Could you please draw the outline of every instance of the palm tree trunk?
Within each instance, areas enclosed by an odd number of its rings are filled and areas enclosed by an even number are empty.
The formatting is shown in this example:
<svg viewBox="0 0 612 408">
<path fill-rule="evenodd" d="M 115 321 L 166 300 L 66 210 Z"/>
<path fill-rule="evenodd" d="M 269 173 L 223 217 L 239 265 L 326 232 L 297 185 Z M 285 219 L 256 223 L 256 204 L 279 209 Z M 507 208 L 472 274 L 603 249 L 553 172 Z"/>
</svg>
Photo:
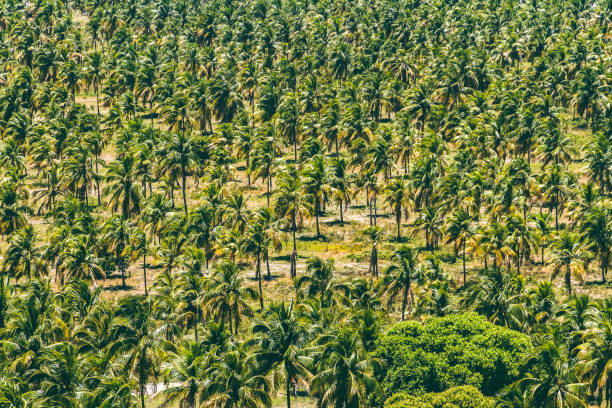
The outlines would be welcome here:
<svg viewBox="0 0 612 408">
<path fill-rule="evenodd" d="M 125 291 L 126 288 L 125 277 L 125 267 L 122 265 L 121 264 L 120 271 L 121 269 L 122 283 L 122 287 Z"/>
<path fill-rule="evenodd" d="M 396 206 L 396 214 L 397 232 L 397 241 L 400 242 L 401 240 L 401 206 L 397 205 L 399 206 Z"/>
<path fill-rule="evenodd" d="M 265 255 L 266 263 L 267 273 L 268 279 L 271 279 L 270 265 L 269 262 L 269 252 L 267 248 L 266 247 Z"/>
<path fill-rule="evenodd" d="M 401 320 L 404 321 L 405 319 L 405 313 L 407 301 L 408 289 L 408 285 L 404 286 L 402 302 L 402 315 Z"/>
<path fill-rule="evenodd" d="M 257 256 L 256 269 L 256 273 L 258 281 L 259 296 L 260 310 L 261 311 L 263 311 L 264 305 L 263 301 L 262 284 L 262 279 L 261 275 L 260 266 L 261 260 L 259 252 Z"/>
<path fill-rule="evenodd" d="M 319 218 L 319 206 L 320 206 L 318 198 L 316 199 L 315 200 L 315 214 L 316 226 L 316 230 L 317 238 L 320 238 Z"/>
<path fill-rule="evenodd" d="M 143 270 L 144 284 L 145 296 L 148 296 L 147 281 L 146 262 L 146 249 L 143 254 Z"/>
<path fill-rule="evenodd" d="M 184 207 L 185 215 L 189 214 L 188 213 L 187 203 L 186 196 L 186 177 L 187 179 L 186 173 L 184 168 L 183 166 L 182 173 L 182 191 L 183 195 Z"/>
<path fill-rule="evenodd" d="M 344 224 L 343 215 L 343 203 L 341 199 L 339 204 L 340 218 L 340 222 L 342 226 Z"/>
<path fill-rule="evenodd" d="M 291 408 L 291 399 L 290 390 L 291 380 L 288 375 L 286 381 L 286 392 L 287 408 Z"/>
<path fill-rule="evenodd" d="M 247 185 L 249 189 L 251 186 L 250 166 L 250 154 L 248 151 L 246 154 L 246 169 L 245 171 L 247 175 Z"/>
<path fill-rule="evenodd" d="M 292 230 L 293 250 L 290 259 L 290 275 L 292 278 L 296 276 L 297 272 L 297 258 L 296 235 L 296 229 L 295 214 L 292 214 Z"/>
<path fill-rule="evenodd" d="M 568 291 L 568 295 L 571 296 L 572 292 L 571 281 L 571 272 L 570 267 L 568 264 L 566 267 L 565 279 L 565 283 Z"/>
<path fill-rule="evenodd" d="M 95 84 L 96 100 L 97 113 L 98 119 L 100 116 L 99 99 L 99 91 L 97 82 L 97 80 Z"/>
<path fill-rule="evenodd" d="M 467 277 L 466 270 L 466 243 L 464 238 L 462 248 L 462 253 L 463 273 L 463 281 L 464 287 L 466 284 Z"/>
</svg>

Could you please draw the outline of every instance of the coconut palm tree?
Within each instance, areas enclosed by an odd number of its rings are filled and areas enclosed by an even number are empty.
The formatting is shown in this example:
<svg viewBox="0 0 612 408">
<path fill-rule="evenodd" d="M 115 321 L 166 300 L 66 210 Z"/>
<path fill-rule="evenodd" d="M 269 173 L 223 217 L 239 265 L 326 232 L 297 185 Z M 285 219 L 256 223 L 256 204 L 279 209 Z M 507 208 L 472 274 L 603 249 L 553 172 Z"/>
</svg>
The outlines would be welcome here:
<svg viewBox="0 0 612 408">
<path fill-rule="evenodd" d="M 359 344 L 360 340 L 357 334 L 347 329 L 343 329 L 322 344 L 319 351 L 314 357 L 318 367 L 318 372 L 311 380 L 310 387 L 317 399 L 318 407 L 336 407 L 340 406 L 351 407 L 363 406 L 369 393 L 376 392 L 378 385 L 373 376 L 373 371 L 380 366 L 380 362 L 374 358 L 368 357 Z"/>
<path fill-rule="evenodd" d="M 186 188 L 187 178 L 194 170 L 195 164 L 194 150 L 190 136 L 183 131 L 182 133 L 170 135 L 169 139 L 164 148 L 164 156 L 160 163 L 160 169 L 165 172 L 177 174 L 181 177 L 182 183 L 182 191 L 185 215 L 188 213 Z"/>
<path fill-rule="evenodd" d="M 241 348 L 226 353 L 214 364 L 207 369 L 205 374 L 210 380 L 201 393 L 200 399 L 203 407 L 210 408 L 223 406 L 228 408 L 251 407 L 261 406 L 269 408 L 273 405 L 270 396 L 272 386 L 266 376 L 258 374 L 258 367 L 253 364 L 253 360 Z"/>
<path fill-rule="evenodd" d="M 328 200 L 331 191 L 332 177 L 330 173 L 330 168 L 325 158 L 321 155 L 317 155 L 312 158 L 305 166 L 303 173 L 303 193 L 307 195 L 311 201 L 315 218 L 317 239 L 321 237 L 319 225 L 319 216 L 322 215 L 322 209 L 324 205 Z"/>
<path fill-rule="evenodd" d="M 578 234 L 566 231 L 562 231 L 552 244 L 553 252 L 553 257 L 548 261 L 553 269 L 553 276 L 560 272 L 564 272 L 565 278 L 565 285 L 570 297 L 572 293 L 572 285 L 571 280 L 573 275 L 580 277 L 584 270 L 587 253 L 587 248 L 581 240 Z"/>
<path fill-rule="evenodd" d="M 586 217 L 583 221 L 581 228 L 586 243 L 595 254 L 599 255 L 602 283 L 606 283 L 606 277 L 610 254 L 610 248 L 612 245 L 612 216 L 609 209 L 596 207 L 587 213 Z"/>
<path fill-rule="evenodd" d="M 287 220 L 292 233 L 293 249 L 291 256 L 290 277 L 296 277 L 297 255 L 296 234 L 298 227 L 302 225 L 304 218 L 311 214 L 313 208 L 311 202 L 303 192 L 303 185 L 296 167 L 290 166 L 281 174 L 276 191 L 276 196 L 275 211 L 278 216 Z"/>
<path fill-rule="evenodd" d="M 130 218 L 132 215 L 140 212 L 142 201 L 142 196 L 139 185 L 136 178 L 136 164 L 134 159 L 130 154 L 116 159 L 109 164 L 106 176 L 107 185 L 104 189 L 104 195 L 109 197 L 109 204 L 114 212 L 121 207 L 121 214 L 124 219 Z"/>
<path fill-rule="evenodd" d="M 385 202 L 390 209 L 391 207 L 395 215 L 397 230 L 397 241 L 401 242 L 401 225 L 402 209 L 406 207 L 409 199 L 407 182 L 404 177 L 398 177 L 390 180 L 385 189 L 386 196 L 385 197 Z"/>
<path fill-rule="evenodd" d="M 203 309 L 209 316 L 213 316 L 223 329 L 227 318 L 229 326 L 230 333 L 237 334 L 239 326 L 243 316 L 247 316 L 251 314 L 251 309 L 247 301 L 249 299 L 257 300 L 259 296 L 257 292 L 249 287 L 244 287 L 244 279 L 240 277 L 237 264 L 224 262 L 216 265 L 210 282 L 210 288 L 203 301 Z"/>
<path fill-rule="evenodd" d="M 393 252 L 391 257 L 392 263 L 385 268 L 382 283 L 382 293 L 387 296 L 389 305 L 393 304 L 397 296 L 401 296 L 402 313 L 401 320 L 405 319 L 406 306 L 409 306 L 408 314 L 411 313 L 413 303 L 411 285 L 416 279 L 418 256 L 417 252 L 413 248 L 406 246 L 402 246 Z"/>
<path fill-rule="evenodd" d="M 159 374 L 160 364 L 158 349 L 159 342 L 154 330 L 154 323 L 152 313 L 152 304 L 150 298 L 139 296 L 127 296 L 120 301 L 117 312 L 113 320 L 111 330 L 117 340 L 110 346 L 110 351 L 122 356 L 122 368 L 125 373 L 136 380 L 140 397 L 141 407 L 145 408 L 145 396 L 148 380 L 157 378 Z"/>
<path fill-rule="evenodd" d="M 48 275 L 49 270 L 48 266 L 43 257 L 43 251 L 41 246 L 37 244 L 37 233 L 32 225 L 28 225 L 16 231 L 11 236 L 9 243 L 3 262 L 3 270 L 10 276 L 14 277 L 16 281 L 23 276 L 29 280 L 33 277 L 38 278 Z"/>
<path fill-rule="evenodd" d="M 287 408 L 291 408 L 291 399 L 292 387 L 295 387 L 299 380 L 309 380 L 312 376 L 307 368 L 311 364 L 312 360 L 307 354 L 306 346 L 308 338 L 306 329 L 298 319 L 293 310 L 293 302 L 288 306 L 282 304 L 272 304 L 265 312 L 263 318 L 255 323 L 252 330 L 257 337 L 255 341 L 258 350 L 253 356 L 264 372 L 271 371 L 280 373 L 284 377 L 286 394 Z"/>
<path fill-rule="evenodd" d="M 473 235 L 473 231 L 472 227 L 473 217 L 467 210 L 462 208 L 455 210 L 448 220 L 446 229 L 447 241 L 448 242 L 454 241 L 455 248 L 461 247 L 462 251 L 463 280 L 464 287 L 467 283 L 466 264 L 466 243 Z"/>
</svg>

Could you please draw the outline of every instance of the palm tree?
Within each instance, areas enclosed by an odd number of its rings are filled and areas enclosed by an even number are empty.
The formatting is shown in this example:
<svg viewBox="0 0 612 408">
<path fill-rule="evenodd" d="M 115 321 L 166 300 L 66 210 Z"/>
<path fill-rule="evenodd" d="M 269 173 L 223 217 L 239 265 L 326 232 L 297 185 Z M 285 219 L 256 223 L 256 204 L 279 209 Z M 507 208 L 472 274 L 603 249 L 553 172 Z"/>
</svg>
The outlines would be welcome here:
<svg viewBox="0 0 612 408">
<path fill-rule="evenodd" d="M 350 176 L 347 172 L 347 164 L 345 160 L 341 158 L 336 158 L 332 164 L 332 176 L 331 185 L 332 199 L 338 203 L 340 215 L 340 224 L 344 226 L 343 206 L 349 206 L 353 193 Z"/>
<path fill-rule="evenodd" d="M 317 256 L 308 260 L 306 270 L 306 274 L 297 279 L 295 283 L 296 290 L 299 294 L 299 298 L 318 298 L 322 305 L 329 305 L 333 294 L 334 280 L 334 264 L 333 260 L 323 260 Z"/>
<path fill-rule="evenodd" d="M 549 213 L 544 213 L 540 212 L 540 213 L 532 215 L 531 218 L 535 225 L 537 232 L 537 237 L 541 252 L 541 264 L 544 265 L 544 251 L 550 239 L 552 230 L 550 225 L 552 217 Z"/>
<path fill-rule="evenodd" d="M 468 211 L 462 208 L 458 208 L 449 219 L 446 230 L 447 238 L 447 242 L 453 241 L 455 244 L 455 248 L 462 247 L 463 283 L 465 287 L 467 281 L 466 272 L 466 243 L 473 234 L 472 227 L 473 218 Z"/>
<path fill-rule="evenodd" d="M 298 101 L 292 93 L 289 93 L 284 96 L 278 108 L 278 128 L 288 142 L 293 144 L 294 150 L 294 161 L 297 163 L 298 158 L 297 153 L 298 135 L 297 131 L 299 116 L 299 112 Z"/>
<path fill-rule="evenodd" d="M 154 330 L 154 323 L 152 313 L 152 303 L 150 298 L 132 295 L 123 298 L 120 302 L 111 327 L 112 332 L 117 340 L 110 346 L 110 350 L 122 355 L 123 369 L 125 373 L 135 378 L 137 382 L 140 396 L 141 407 L 146 408 L 144 399 L 147 383 L 150 378 L 157 378 L 159 370 L 158 340 Z"/>
<path fill-rule="evenodd" d="M 301 179 L 296 168 L 291 166 L 286 171 L 282 173 L 276 191 L 276 197 L 275 211 L 279 216 L 288 220 L 293 239 L 293 250 L 291 257 L 290 275 L 292 278 L 296 276 L 297 256 L 296 234 L 298 226 L 301 226 L 305 217 L 312 212 L 312 205 L 303 192 L 303 187 Z"/>
<path fill-rule="evenodd" d="M 86 64 L 85 73 L 88 86 L 93 85 L 96 96 L 96 110 L 98 117 L 100 117 L 99 90 L 102 81 L 103 71 L 103 59 L 102 54 L 94 51 L 94 52 L 88 55 L 86 60 Z"/>
<path fill-rule="evenodd" d="M 372 246 L 370 258 L 369 267 L 368 273 L 373 277 L 378 278 L 378 247 L 381 241 L 382 237 L 382 228 L 376 225 L 365 228 L 362 232 L 369 240 Z"/>
<path fill-rule="evenodd" d="M 610 248 L 612 245 L 612 214 L 610 214 L 610 209 L 596 207 L 587 213 L 582 225 L 581 229 L 587 245 L 591 247 L 592 251 L 599 255 L 602 281 L 605 284 L 610 255 Z"/>
<path fill-rule="evenodd" d="M 271 385 L 265 376 L 258 374 L 258 367 L 253 365 L 253 359 L 248 358 L 244 350 L 239 348 L 226 353 L 214 364 L 206 370 L 205 375 L 211 381 L 203 388 L 200 398 L 203 407 L 208 408 L 224 407 L 228 408 L 257 407 L 262 406 L 269 408 L 273 405 L 270 397 Z"/>
<path fill-rule="evenodd" d="M 303 173 L 304 180 L 303 183 L 304 187 L 303 192 L 308 195 L 313 205 L 313 210 L 316 222 L 316 230 L 317 238 L 321 237 L 319 225 L 319 217 L 321 214 L 324 203 L 328 200 L 329 194 L 331 190 L 331 177 L 328 165 L 326 159 L 321 155 L 316 155 L 307 163 Z"/>
<path fill-rule="evenodd" d="M 37 233 L 32 225 L 28 225 L 14 232 L 10 239 L 8 248 L 7 248 L 3 263 L 3 270 L 10 276 L 14 277 L 16 282 L 20 277 L 25 277 L 29 280 L 33 277 L 39 278 L 47 275 L 49 271 L 48 266 L 44 260 L 42 247 L 36 245 L 37 237 Z"/>
<path fill-rule="evenodd" d="M 522 392 L 530 406 L 557 408 L 570 407 L 587 407 L 587 405 L 580 397 L 580 384 L 572 382 L 572 378 L 569 365 L 561 346 L 553 341 L 548 341 L 535 350 L 531 359 L 536 368 L 536 374 L 522 379 L 510 386 Z"/>
<path fill-rule="evenodd" d="M 173 403 L 185 408 L 195 408 L 197 405 L 197 400 L 198 394 L 203 386 L 204 373 L 205 367 L 210 364 L 210 354 L 207 353 L 207 349 L 202 342 L 186 340 L 177 345 L 169 344 L 170 350 L 168 353 L 167 362 L 163 364 L 162 369 L 166 381 L 170 383 L 168 387 L 161 392 L 165 403 Z"/>
<path fill-rule="evenodd" d="M 472 308 L 489 319 L 493 323 L 515 329 L 522 329 L 526 311 L 524 310 L 525 296 L 525 280 L 522 276 L 512 273 L 505 273 L 499 268 L 489 270 L 487 269 L 480 271 L 474 282 L 469 285 L 463 297 L 460 302 L 464 308 Z"/>
<path fill-rule="evenodd" d="M 145 296 L 148 296 L 147 275 L 147 263 L 148 245 L 146 232 L 140 229 L 135 229 L 132 233 L 130 237 L 129 248 L 128 246 L 127 251 L 130 255 L 130 259 L 134 261 L 138 258 L 142 257 L 143 276 L 144 282 L 144 288 Z"/>
<path fill-rule="evenodd" d="M 259 295 L 260 311 L 263 311 L 264 304 L 263 299 L 262 284 L 261 261 L 270 243 L 270 241 L 266 234 L 265 228 L 263 224 L 259 222 L 255 222 L 250 224 L 244 238 L 241 243 L 243 253 L 252 255 L 255 259 L 256 268 L 255 271 L 255 277 L 258 281 Z"/>
<path fill-rule="evenodd" d="M 409 304 L 409 315 L 411 312 L 413 300 L 409 300 L 409 293 L 412 298 L 411 282 L 416 279 L 417 253 L 413 248 L 406 246 L 402 246 L 394 251 L 391 257 L 392 263 L 385 270 L 382 282 L 383 294 L 387 296 L 390 305 L 394 302 L 396 297 L 401 293 L 402 299 L 402 315 L 401 320 L 405 320 L 405 313 L 407 304 Z"/>
<path fill-rule="evenodd" d="M 311 380 L 310 387 L 318 401 L 317 406 L 322 408 L 341 407 L 357 407 L 364 406 L 367 396 L 378 389 L 378 385 L 372 374 L 380 365 L 379 361 L 367 355 L 361 348 L 359 336 L 350 330 L 345 329 L 334 335 L 328 336 L 313 359 L 318 362 L 318 372 Z"/>
<path fill-rule="evenodd" d="M 440 207 L 427 207 L 422 209 L 417 219 L 414 224 L 415 228 L 415 233 L 424 230 L 425 232 L 425 249 L 431 250 L 432 254 L 437 246 L 439 238 L 442 236 L 441 224 L 443 223 L 442 218 L 442 211 Z"/>
<path fill-rule="evenodd" d="M 249 299 L 258 299 L 258 293 L 251 288 L 243 286 L 245 280 L 240 275 L 237 264 L 224 262 L 214 266 L 214 270 L 210 283 L 210 288 L 203 302 L 203 309 L 209 315 L 214 317 L 216 321 L 220 322 L 222 329 L 227 318 L 230 332 L 237 334 L 239 325 L 242 319 L 242 316 L 251 314 L 251 309 L 247 301 Z"/>
<path fill-rule="evenodd" d="M 571 282 L 572 274 L 580 276 L 583 270 L 586 259 L 586 254 L 587 248 L 582 242 L 578 234 L 566 231 L 562 231 L 552 244 L 553 250 L 553 257 L 549 262 L 553 268 L 553 276 L 564 270 L 565 276 L 565 284 L 570 297 L 572 293 L 572 284 Z"/>
<path fill-rule="evenodd" d="M 0 187 L 0 235 L 7 236 L 16 230 L 27 226 L 27 221 L 24 215 L 30 212 L 30 208 L 20 203 L 20 195 L 15 183 L 3 183 Z"/>
<path fill-rule="evenodd" d="M 580 376 L 588 382 L 594 395 L 604 400 L 607 406 L 612 406 L 612 321 L 610 313 L 602 311 L 598 318 L 594 327 L 585 331 L 583 336 L 582 343 L 578 348 L 578 362 L 577 366 Z"/>
<path fill-rule="evenodd" d="M 124 219 L 130 218 L 131 215 L 140 212 L 142 197 L 139 185 L 136 178 L 136 164 L 134 159 L 130 154 L 116 159 L 109 164 L 108 170 L 106 176 L 107 185 L 104 190 L 104 195 L 110 196 L 109 204 L 114 211 L 121 207 L 121 214 Z"/>
<path fill-rule="evenodd" d="M 66 278 L 81 279 L 92 280 L 96 285 L 96 278 L 103 277 L 101 261 L 96 255 L 94 246 L 92 240 L 89 236 L 77 236 L 71 237 L 67 240 L 67 245 L 63 248 L 63 252 L 60 256 L 60 262 L 57 267 L 61 280 L 62 287 Z"/>
<path fill-rule="evenodd" d="M 293 302 L 287 307 L 284 303 L 271 305 L 264 314 L 263 319 L 255 323 L 252 330 L 254 334 L 258 336 L 256 342 L 258 349 L 254 357 L 260 367 L 266 372 L 270 370 L 281 373 L 285 379 L 287 408 L 291 408 L 291 387 L 296 384 L 300 379 L 309 380 L 311 375 L 307 368 L 312 360 L 307 356 L 305 347 L 307 343 L 307 331 L 298 320 L 293 311 Z"/>
<path fill-rule="evenodd" d="M 123 218 L 118 216 L 113 216 L 105 225 L 103 233 L 104 233 L 103 240 L 108 249 L 114 256 L 115 263 L 121 273 L 122 283 L 123 289 L 126 289 L 125 276 L 126 269 L 129 265 L 129 261 L 128 254 L 132 228 L 129 222 Z"/>
<path fill-rule="evenodd" d="M 398 177 L 391 180 L 388 184 L 385 189 L 386 196 L 385 201 L 388 207 L 392 208 L 395 214 L 397 229 L 397 241 L 401 242 L 401 224 L 402 210 L 408 203 L 409 198 L 408 191 L 408 187 L 404 177 Z"/>
<path fill-rule="evenodd" d="M 182 191 L 184 206 L 184 211 L 186 215 L 188 211 L 187 204 L 186 183 L 187 177 L 194 169 L 195 161 L 192 143 L 189 135 L 184 133 L 171 135 L 164 149 L 164 156 L 160 164 L 160 168 L 167 173 L 178 173 L 182 180 Z"/>
</svg>

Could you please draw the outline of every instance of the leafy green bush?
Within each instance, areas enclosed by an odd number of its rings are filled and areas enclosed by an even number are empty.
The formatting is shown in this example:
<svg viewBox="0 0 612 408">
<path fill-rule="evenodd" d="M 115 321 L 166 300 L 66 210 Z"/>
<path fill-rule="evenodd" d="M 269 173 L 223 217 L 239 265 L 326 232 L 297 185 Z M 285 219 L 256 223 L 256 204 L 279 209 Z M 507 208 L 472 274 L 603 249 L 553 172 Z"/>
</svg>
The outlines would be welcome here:
<svg viewBox="0 0 612 408">
<path fill-rule="evenodd" d="M 385 408 L 492 408 L 494 405 L 494 400 L 483 395 L 479 390 L 472 386 L 459 386 L 440 393 L 430 393 L 420 396 L 414 396 L 404 393 L 394 394 L 385 404 Z"/>
<path fill-rule="evenodd" d="M 380 404 L 395 393 L 404 392 L 414 395 L 435 392 L 441 392 L 453 387 L 465 385 L 472 385 L 486 395 L 493 395 L 503 387 L 519 378 L 525 358 L 531 347 L 530 339 L 525 335 L 490 323 L 483 317 L 475 313 L 461 315 L 454 315 L 438 318 L 432 318 L 424 323 L 410 321 L 397 324 L 382 337 L 374 354 L 386 363 L 386 369 L 379 373 L 379 379 L 383 393 L 378 402 Z"/>
</svg>

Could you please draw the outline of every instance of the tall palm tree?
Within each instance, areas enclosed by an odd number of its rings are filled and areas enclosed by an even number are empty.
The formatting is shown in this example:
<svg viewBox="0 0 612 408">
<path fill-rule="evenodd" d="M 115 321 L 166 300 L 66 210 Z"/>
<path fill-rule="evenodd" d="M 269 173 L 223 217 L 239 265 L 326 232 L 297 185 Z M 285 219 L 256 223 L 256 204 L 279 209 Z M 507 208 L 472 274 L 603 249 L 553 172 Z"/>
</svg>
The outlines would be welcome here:
<svg viewBox="0 0 612 408">
<path fill-rule="evenodd" d="M 586 258 L 586 247 L 582 242 L 579 235 L 573 232 L 563 231 L 555 240 L 552 245 L 553 249 L 553 256 L 549 262 L 552 266 L 554 275 L 560 272 L 564 272 L 565 276 L 565 284 L 570 297 L 572 293 L 572 274 L 580 276 L 584 269 Z"/>
<path fill-rule="evenodd" d="M 391 257 L 392 263 L 385 268 L 382 284 L 383 290 L 383 294 L 388 297 L 388 303 L 391 305 L 395 300 L 397 296 L 401 295 L 402 313 L 401 318 L 402 322 L 405 318 L 406 307 L 409 303 L 409 315 L 411 312 L 413 301 L 408 298 L 412 296 L 411 283 L 416 280 L 417 264 L 417 253 L 413 248 L 406 246 L 402 246 L 394 251 Z"/>
<path fill-rule="evenodd" d="M 122 368 L 124 372 L 134 378 L 138 385 L 141 407 L 145 408 L 145 394 L 148 381 L 158 377 L 160 365 L 158 349 L 158 338 L 154 330 L 154 324 L 152 312 L 152 300 L 141 296 L 127 296 L 120 301 L 117 312 L 113 319 L 111 330 L 117 340 L 110 346 L 110 351 L 122 356 Z"/>
<path fill-rule="evenodd" d="M 332 199 L 338 203 L 340 216 L 340 221 L 341 225 L 344 225 L 344 220 L 343 207 L 345 205 L 347 209 L 353 196 L 353 190 L 350 176 L 347 171 L 347 164 L 345 160 L 341 158 L 336 158 L 332 164 L 332 170 L 331 191 Z"/>
<path fill-rule="evenodd" d="M 385 202 L 393 211 L 395 215 L 397 230 L 397 241 L 401 242 L 401 225 L 402 209 L 405 208 L 408 203 L 409 198 L 408 191 L 408 186 L 404 177 L 398 177 L 390 180 L 385 189 L 386 196 L 385 197 Z"/>
<path fill-rule="evenodd" d="M 293 302 L 288 306 L 282 303 L 271 305 L 264 314 L 263 319 L 255 323 L 252 330 L 257 337 L 256 342 L 258 349 L 254 356 L 255 359 L 265 372 L 269 370 L 281 373 L 284 377 L 286 394 L 287 408 L 291 408 L 291 389 L 300 379 L 309 380 L 311 375 L 307 368 L 312 361 L 307 355 L 305 347 L 307 343 L 307 330 L 299 321 L 293 311 Z"/>
<path fill-rule="evenodd" d="M 88 236 L 75 236 L 69 238 L 60 257 L 60 262 L 57 266 L 58 271 L 61 278 L 61 283 L 62 287 L 67 277 L 68 278 L 92 280 L 95 286 L 97 278 L 103 277 L 103 272 L 100 259 L 95 252 L 95 247 L 92 239 Z"/>
<path fill-rule="evenodd" d="M 298 227 L 302 225 L 304 218 L 312 212 L 312 204 L 303 192 L 303 188 L 302 181 L 296 167 L 289 167 L 286 171 L 282 173 L 276 191 L 276 196 L 275 211 L 279 217 L 285 218 L 289 223 L 289 229 L 291 230 L 293 239 L 293 251 L 291 256 L 290 277 L 296 277 L 297 255 L 296 234 Z"/>
<path fill-rule="evenodd" d="M 186 186 L 188 175 L 194 170 L 195 162 L 193 147 L 190 135 L 183 133 L 171 135 L 164 149 L 164 156 L 160 164 L 160 168 L 166 172 L 179 174 L 182 180 L 182 191 L 185 215 L 188 212 Z"/>
<path fill-rule="evenodd" d="M 587 244 L 593 252 L 599 255 L 602 281 L 605 284 L 610 255 L 610 249 L 612 246 L 612 215 L 609 209 L 596 207 L 587 213 L 581 227 L 582 232 Z"/>
<path fill-rule="evenodd" d="M 331 188 L 331 180 L 330 169 L 325 158 L 321 155 L 316 155 L 306 165 L 303 172 L 304 181 L 303 182 L 304 187 L 303 192 L 308 195 L 312 203 L 316 224 L 316 230 L 317 238 L 321 237 L 319 225 L 319 216 L 322 215 L 322 209 L 330 194 Z"/>
<path fill-rule="evenodd" d="M 447 242 L 453 241 L 455 243 L 455 247 L 461 247 L 462 249 L 463 283 L 465 286 L 467 281 L 466 266 L 466 244 L 467 242 L 473 234 L 472 227 L 473 218 L 466 209 L 460 208 L 453 212 L 453 213 L 449 219 L 446 230 L 447 238 Z"/>
<path fill-rule="evenodd" d="M 104 236 L 102 240 L 112 254 L 116 265 L 121 274 L 123 289 L 126 289 L 125 275 L 127 267 L 129 266 L 129 259 L 128 254 L 130 241 L 132 230 L 131 224 L 124 218 L 118 216 L 114 216 L 105 224 L 103 231 Z"/>
<path fill-rule="evenodd" d="M 327 341 L 322 344 L 319 351 L 314 357 L 318 367 L 318 372 L 311 380 L 310 387 L 318 401 L 316 405 L 323 408 L 340 407 L 359 407 L 364 405 L 368 395 L 378 390 L 378 384 L 373 376 L 373 371 L 380 367 L 380 362 L 374 358 L 367 356 L 360 346 L 359 335 L 345 328 L 333 336 L 329 336 Z"/>
<path fill-rule="evenodd" d="M 161 392 L 165 403 L 178 403 L 179 406 L 186 408 L 196 408 L 198 401 L 198 394 L 203 386 L 204 380 L 204 368 L 210 364 L 210 354 L 207 353 L 207 349 L 202 342 L 186 340 L 177 345 L 171 343 L 166 362 L 162 366 L 162 371 L 169 386 Z"/>
<path fill-rule="evenodd" d="M 580 376 L 588 382 L 594 394 L 603 400 L 607 406 L 612 406 L 612 323 L 611 314 L 604 311 L 603 310 L 596 320 L 596 324 L 593 328 L 589 329 L 584 332 L 583 343 L 578 347 L 579 351 L 578 356 L 579 361 L 577 366 Z"/>
<path fill-rule="evenodd" d="M 14 277 L 16 281 L 23 276 L 29 280 L 33 277 L 39 278 L 48 274 L 49 270 L 47 263 L 43 260 L 43 250 L 41 246 L 37 245 L 37 233 L 31 224 L 14 232 L 10 239 L 9 244 L 4 257 L 3 266 L 4 271 L 10 276 Z"/>
<path fill-rule="evenodd" d="M 535 406 L 556 408 L 569 407 L 587 407 L 587 404 L 580 398 L 580 384 L 572 381 L 572 377 L 566 355 L 563 351 L 562 346 L 552 341 L 548 341 L 536 349 L 531 357 L 532 361 L 537 368 L 536 374 L 522 379 L 512 385 L 512 387 L 521 391 L 525 396 L 530 406 Z"/>
<path fill-rule="evenodd" d="M 102 82 L 103 72 L 103 59 L 102 54 L 94 51 L 94 52 L 88 55 L 86 61 L 85 74 L 88 86 L 93 85 L 96 96 L 96 111 L 99 118 L 100 116 L 99 91 Z"/>
<path fill-rule="evenodd" d="M 220 324 L 223 328 L 227 318 L 229 326 L 230 333 L 237 333 L 239 325 L 243 316 L 251 314 L 251 309 L 247 301 L 249 299 L 258 300 L 258 293 L 250 287 L 244 287 L 244 279 L 240 277 L 238 266 L 233 263 L 225 262 L 216 265 L 210 282 L 210 288 L 203 301 L 203 309 L 208 315 L 213 316 Z"/>
<path fill-rule="evenodd" d="M 273 405 L 270 397 L 271 385 L 267 377 L 262 375 L 258 374 L 259 369 L 241 348 L 226 353 L 214 364 L 207 369 L 205 374 L 210 380 L 201 393 L 200 399 L 203 407 L 208 408 L 224 407 L 228 408 L 257 407 L 261 406 L 269 408 Z"/>
<path fill-rule="evenodd" d="M 123 157 L 119 157 L 109 164 L 108 170 L 106 176 L 107 185 L 104 189 L 104 195 L 109 196 L 109 204 L 114 211 L 121 207 L 122 217 L 126 219 L 140 212 L 142 197 L 139 184 L 136 177 L 136 164 L 134 158 L 130 155 L 124 155 Z"/>
</svg>

